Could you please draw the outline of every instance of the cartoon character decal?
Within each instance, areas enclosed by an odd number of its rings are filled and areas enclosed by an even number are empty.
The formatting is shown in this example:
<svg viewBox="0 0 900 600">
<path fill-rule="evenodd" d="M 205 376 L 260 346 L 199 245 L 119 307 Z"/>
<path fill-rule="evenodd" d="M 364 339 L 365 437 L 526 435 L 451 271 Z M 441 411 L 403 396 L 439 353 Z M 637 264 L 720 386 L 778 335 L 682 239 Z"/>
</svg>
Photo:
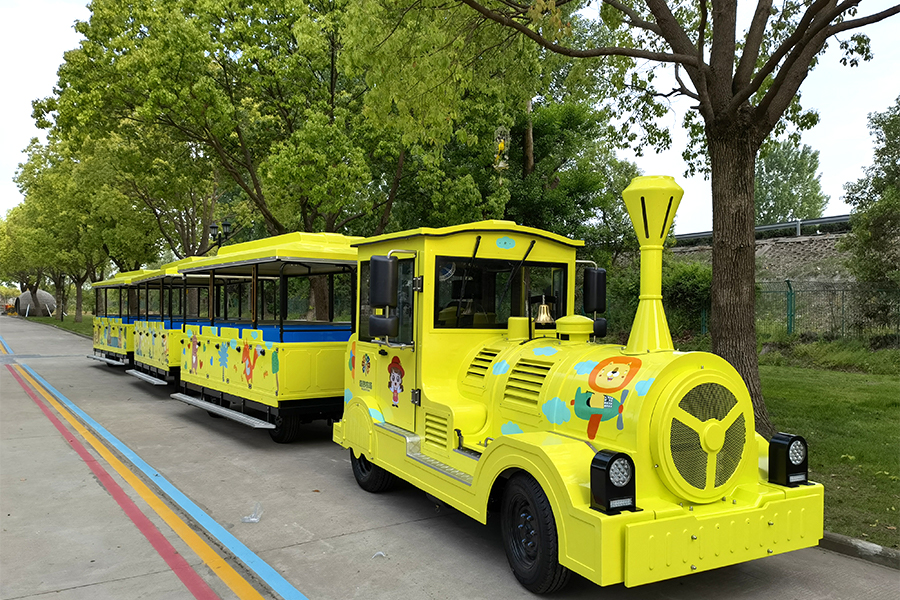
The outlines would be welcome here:
<svg viewBox="0 0 900 600">
<path fill-rule="evenodd" d="M 249 388 L 252 387 L 252 383 L 253 373 L 255 366 L 260 354 L 260 347 L 258 346 L 251 350 L 249 343 L 245 341 L 243 345 L 243 349 L 241 362 L 243 369 L 241 374 L 247 383 Z"/>
<path fill-rule="evenodd" d="M 571 403 L 578 418 L 588 420 L 587 432 L 589 439 L 594 440 L 600 422 L 617 419 L 617 429 L 621 431 L 624 427 L 622 415 L 625 400 L 629 390 L 623 390 L 637 374 L 641 365 L 640 359 L 633 357 L 612 357 L 597 364 L 588 376 L 588 384 L 593 391 L 584 391 L 579 387 Z M 591 403 L 596 391 L 602 398 L 602 404 L 596 400 Z M 622 389 L 621 397 L 617 399 L 613 394 Z"/>
<path fill-rule="evenodd" d="M 231 346 L 228 342 L 222 341 L 219 345 L 218 359 L 219 365 L 222 370 L 222 381 L 225 382 L 226 378 L 226 370 L 228 367 L 228 352 L 231 348 Z"/>
<path fill-rule="evenodd" d="M 192 332 L 192 335 L 190 339 L 191 361 L 191 366 L 189 372 L 193 374 L 196 374 L 198 370 L 198 360 L 199 340 L 196 334 L 196 332 Z"/>
<path fill-rule="evenodd" d="M 278 349 L 273 349 L 271 357 L 271 366 L 272 372 L 275 378 L 275 395 L 278 396 L 279 392 L 279 385 L 278 374 L 280 369 L 279 358 L 279 353 Z"/>
<path fill-rule="evenodd" d="M 399 393 L 403 391 L 402 378 L 404 377 L 405 373 L 398 356 L 394 356 L 388 367 L 389 378 L 388 389 L 393 392 L 392 405 L 397 408 L 399 404 Z"/>
<path fill-rule="evenodd" d="M 356 348 L 356 344 L 354 341 L 351 346 L 350 357 L 348 366 L 351 373 L 351 377 L 355 380 L 355 366 Z"/>
<path fill-rule="evenodd" d="M 168 364 L 168 347 L 167 334 L 163 334 L 161 343 L 162 349 L 162 355 L 161 359 L 164 364 Z"/>
</svg>

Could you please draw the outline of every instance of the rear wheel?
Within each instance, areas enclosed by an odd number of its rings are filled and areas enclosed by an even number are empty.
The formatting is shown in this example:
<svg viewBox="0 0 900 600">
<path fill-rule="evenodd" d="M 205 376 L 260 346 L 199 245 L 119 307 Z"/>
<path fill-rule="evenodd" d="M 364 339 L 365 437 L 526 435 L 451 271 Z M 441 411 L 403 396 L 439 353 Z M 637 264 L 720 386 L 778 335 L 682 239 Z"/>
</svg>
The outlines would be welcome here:
<svg viewBox="0 0 900 600">
<path fill-rule="evenodd" d="M 526 589 L 537 594 L 551 593 L 559 590 L 567 584 L 571 573 L 569 569 L 559 564 L 558 559 L 559 548 L 557 530 L 551 506 L 547 497 L 535 479 L 526 473 L 519 473 L 510 479 L 504 492 L 501 511 L 501 531 L 508 560 L 515 576 Z"/>
<path fill-rule="evenodd" d="M 286 415 L 284 416 L 279 416 L 275 418 L 275 429 L 269 429 L 269 433 L 272 439 L 277 443 L 289 443 L 294 441 L 300 436 L 300 427 L 301 423 L 299 417 L 295 415 Z"/>
<path fill-rule="evenodd" d="M 360 487 L 365 490 L 372 493 L 379 493 L 388 490 L 393 484 L 395 480 L 395 476 L 384 469 L 371 463 L 365 456 L 361 454 L 357 457 L 351 448 L 350 453 L 353 473 Z"/>
</svg>

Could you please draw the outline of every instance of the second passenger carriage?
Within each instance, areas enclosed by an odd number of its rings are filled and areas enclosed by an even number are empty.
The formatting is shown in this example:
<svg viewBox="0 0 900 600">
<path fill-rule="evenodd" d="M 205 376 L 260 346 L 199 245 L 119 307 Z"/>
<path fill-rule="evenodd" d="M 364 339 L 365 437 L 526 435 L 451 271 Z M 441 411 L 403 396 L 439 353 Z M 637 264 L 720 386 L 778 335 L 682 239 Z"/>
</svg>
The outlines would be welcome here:
<svg viewBox="0 0 900 600">
<path fill-rule="evenodd" d="M 298 437 L 300 424 L 317 419 L 340 419 L 343 407 L 343 374 L 344 349 L 354 327 L 353 293 L 355 284 L 356 251 L 350 244 L 363 239 L 325 233 L 295 233 L 224 247 L 217 256 L 182 265 L 179 270 L 185 277 L 206 279 L 205 295 L 209 305 L 208 322 L 186 325 L 176 353 L 180 358 L 180 391 L 171 397 L 254 427 L 267 429 L 275 442 L 286 443 Z"/>
</svg>

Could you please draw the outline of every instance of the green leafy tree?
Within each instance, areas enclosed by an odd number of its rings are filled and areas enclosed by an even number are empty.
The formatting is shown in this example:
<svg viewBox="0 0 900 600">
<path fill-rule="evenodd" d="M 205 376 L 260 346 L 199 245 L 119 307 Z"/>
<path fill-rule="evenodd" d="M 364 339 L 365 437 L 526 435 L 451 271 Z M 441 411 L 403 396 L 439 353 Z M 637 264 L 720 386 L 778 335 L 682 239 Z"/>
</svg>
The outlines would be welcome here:
<svg viewBox="0 0 900 600">
<path fill-rule="evenodd" d="M 754 238 L 755 210 L 753 187 L 756 154 L 766 139 L 784 133 L 790 124 L 800 131 L 817 123 L 817 115 L 800 107 L 798 90 L 830 39 L 839 39 L 845 65 L 872 58 L 868 38 L 855 30 L 900 13 L 900 4 L 860 17 L 858 0 L 792 0 L 776 7 L 771 0 L 759 1 L 745 31 L 738 31 L 737 0 L 709 3 L 705 0 L 672 4 L 662 0 L 639 2 L 602 0 L 596 29 L 602 36 L 573 35 L 575 16 L 590 1 L 517 3 L 498 0 L 457 0 L 482 18 L 511 29 L 544 49 L 566 56 L 587 59 L 611 57 L 649 61 L 650 65 L 674 65 L 675 87 L 667 93 L 653 81 L 653 69 L 636 69 L 622 79 L 623 85 L 646 90 L 647 95 L 684 95 L 697 103 L 684 121 L 693 143 L 683 152 L 690 171 L 702 171 L 711 175 L 713 210 L 713 279 L 711 323 L 713 350 L 734 365 L 747 383 L 755 408 L 757 430 L 766 435 L 774 433 L 760 389 L 754 318 Z M 420 6 L 424 0 L 400 0 L 403 7 Z M 439 10 L 443 4 L 434 1 L 431 6 Z"/>
<path fill-rule="evenodd" d="M 849 267 L 859 280 L 871 283 L 880 288 L 895 293 L 900 293 L 900 96 L 894 104 L 883 112 L 869 114 L 869 129 L 875 140 L 873 164 L 865 170 L 865 177 L 845 185 L 845 201 L 853 207 L 851 218 L 852 230 L 844 242 L 844 248 L 850 252 Z"/>
<path fill-rule="evenodd" d="M 66 144 L 51 136 L 46 145 L 33 140 L 27 151 L 28 159 L 19 168 L 15 179 L 25 199 L 21 205 L 20 221 L 23 225 L 18 228 L 18 240 L 27 250 L 28 261 L 36 266 L 54 282 L 61 314 L 67 300 L 68 280 L 74 285 L 76 294 L 76 322 L 81 320 L 83 286 L 87 280 L 96 280 L 110 259 L 122 270 L 131 270 L 154 259 L 158 251 L 157 236 L 152 235 L 154 228 L 145 211 L 135 210 L 125 197 L 109 186 L 110 176 L 108 163 L 94 155 L 82 154 L 77 161 L 70 153 Z"/>
<path fill-rule="evenodd" d="M 3 224 L 3 232 L 0 236 L 0 275 L 4 280 L 16 282 L 21 290 L 30 292 L 35 306 L 35 314 L 46 314 L 46 310 L 36 292 L 46 283 L 47 269 L 42 254 L 44 245 L 47 241 L 47 236 L 36 227 L 29 208 L 20 203 L 9 211 Z"/>
<path fill-rule="evenodd" d="M 360 106 L 367 87 L 361 77 L 346 75 L 342 60 L 344 2 L 303 2 L 267 3 L 178 0 L 93 0 L 91 19 L 75 26 L 85 38 L 80 47 L 66 54 L 55 96 L 36 103 L 36 116 L 44 126 L 54 122 L 64 137 L 79 144 L 86 134 L 98 139 L 133 126 L 168 137 L 183 150 L 213 162 L 217 176 L 230 179 L 249 202 L 271 236 L 295 229 L 335 231 L 355 219 L 368 218 L 390 203 L 366 184 L 373 179 L 390 179 L 395 169 L 372 173 L 373 166 L 387 166 L 384 161 L 369 162 L 374 149 L 358 145 L 363 141 L 400 139 L 388 132 L 366 135 L 372 127 Z M 139 192 L 145 202 L 159 196 L 145 189 Z M 400 147 L 388 154 L 400 162 Z"/>
<path fill-rule="evenodd" d="M 797 146 L 791 139 L 772 143 L 772 148 L 764 149 L 756 163 L 755 172 L 755 190 L 756 224 L 761 225 L 816 218 L 821 217 L 829 199 L 822 191 L 819 171 L 819 152 L 807 145 Z"/>
</svg>

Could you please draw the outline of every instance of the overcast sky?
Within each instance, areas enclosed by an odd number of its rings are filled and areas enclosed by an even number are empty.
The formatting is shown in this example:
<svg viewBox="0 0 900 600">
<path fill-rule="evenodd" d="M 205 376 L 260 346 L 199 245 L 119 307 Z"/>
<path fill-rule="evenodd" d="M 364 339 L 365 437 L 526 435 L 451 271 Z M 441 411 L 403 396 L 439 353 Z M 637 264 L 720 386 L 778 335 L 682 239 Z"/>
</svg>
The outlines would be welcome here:
<svg viewBox="0 0 900 600">
<path fill-rule="evenodd" d="M 862 30 L 871 37 L 875 60 L 855 68 L 842 67 L 838 61 L 840 56 L 835 42 L 801 88 L 802 106 L 818 110 L 821 122 L 816 128 L 803 134 L 803 142 L 820 151 L 823 191 L 831 197 L 825 216 L 845 214 L 850 210 L 840 199 L 845 183 L 861 177 L 872 156 L 872 141 L 867 128 L 867 113 L 884 111 L 900 94 L 900 43 L 896 40 L 900 25 L 900 15 Z M 79 37 L 73 29 L 74 20 L 88 20 L 87 0 L 0 0 L 0 51 L 4 89 L 0 101 L 0 214 L 23 200 L 13 180 L 18 164 L 24 160 L 23 152 L 32 137 L 44 135 L 34 127 L 31 117 L 31 101 L 51 94 L 64 51 L 78 46 Z M 690 105 L 689 101 L 675 103 L 675 111 L 665 119 L 673 132 L 673 150 L 661 154 L 647 153 L 641 158 L 630 157 L 645 174 L 663 174 L 675 176 L 686 192 L 676 223 L 677 234 L 711 230 L 711 199 L 709 182 L 701 178 L 685 179 L 681 152 L 687 140 L 680 127 L 683 111 Z M 870 14 L 894 4 L 891 0 L 865 0 L 860 4 L 861 14 Z M 740 7 L 756 5 L 743 0 Z"/>
</svg>

